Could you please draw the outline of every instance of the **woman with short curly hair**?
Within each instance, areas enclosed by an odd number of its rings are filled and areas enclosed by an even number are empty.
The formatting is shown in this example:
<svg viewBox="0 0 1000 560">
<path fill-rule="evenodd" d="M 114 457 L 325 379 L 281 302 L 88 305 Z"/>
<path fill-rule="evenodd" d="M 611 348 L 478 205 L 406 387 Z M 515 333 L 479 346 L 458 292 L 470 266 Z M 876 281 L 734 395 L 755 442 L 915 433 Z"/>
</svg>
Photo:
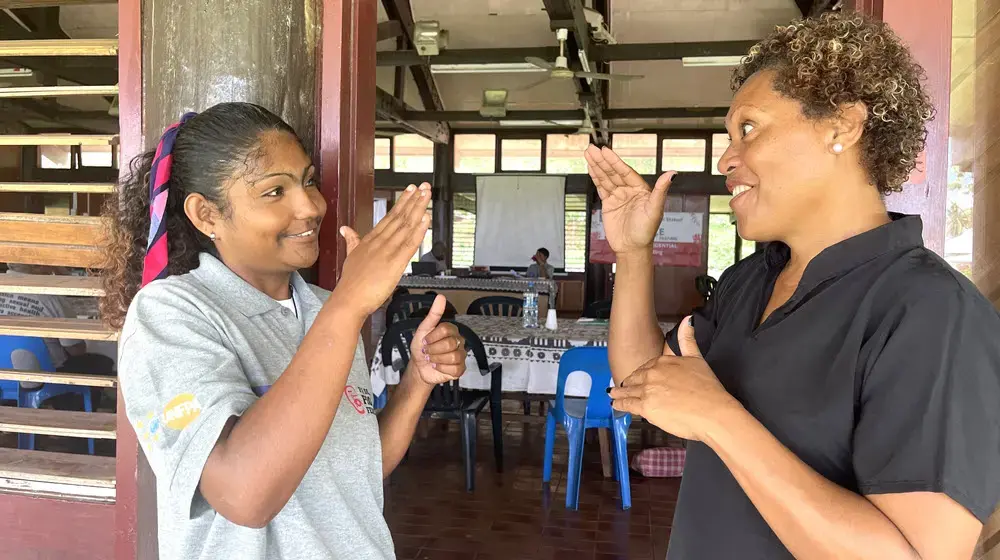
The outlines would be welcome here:
<svg viewBox="0 0 1000 560">
<path fill-rule="evenodd" d="M 661 177 L 652 189 L 610 149 L 589 147 L 585 156 L 602 200 L 605 233 L 617 256 L 616 288 L 611 318 L 610 361 L 618 387 L 609 390 L 616 409 L 640 414 L 653 424 L 690 441 L 670 542 L 669 560 L 740 558 L 970 558 L 982 525 L 1000 497 L 1000 316 L 968 280 L 923 246 L 920 217 L 888 213 L 882 195 L 901 189 L 925 144 L 925 125 L 934 112 L 921 84 L 922 70 L 889 27 L 859 15 L 827 15 L 782 26 L 753 48 L 733 74 L 734 99 L 725 122 L 732 142 L 718 164 L 734 197 L 730 202 L 742 237 L 767 243 L 764 250 L 726 270 L 710 300 L 665 337 L 659 330 L 653 304 L 652 242 L 660 221 L 672 172 Z"/>
</svg>

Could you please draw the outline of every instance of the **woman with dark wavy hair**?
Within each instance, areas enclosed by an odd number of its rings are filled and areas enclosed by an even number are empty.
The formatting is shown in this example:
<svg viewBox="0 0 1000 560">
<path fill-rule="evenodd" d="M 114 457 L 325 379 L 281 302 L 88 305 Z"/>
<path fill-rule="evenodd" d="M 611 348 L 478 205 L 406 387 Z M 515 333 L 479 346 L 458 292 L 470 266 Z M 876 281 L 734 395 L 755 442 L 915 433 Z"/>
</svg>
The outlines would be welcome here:
<svg viewBox="0 0 1000 560">
<path fill-rule="evenodd" d="M 725 271 L 711 300 L 664 338 L 654 314 L 651 245 L 662 215 L 671 173 L 664 174 L 652 189 L 610 149 L 587 148 L 586 157 L 602 201 L 606 237 L 617 255 L 617 274 L 610 329 L 610 360 L 618 387 L 609 390 L 617 409 L 639 414 L 661 428 L 690 441 L 668 552 L 670 560 L 786 558 L 970 559 L 982 525 L 1000 499 L 1000 321 L 992 305 L 964 277 L 923 246 L 920 217 L 888 213 L 882 196 L 901 189 L 925 144 L 925 125 L 932 116 L 931 104 L 921 85 L 922 70 L 888 27 L 859 15 L 828 15 L 783 26 L 752 48 L 733 75 L 734 98 L 725 123 L 732 142 L 717 165 L 733 195 L 731 203 L 741 237 L 767 243 L 764 250 Z"/>
<path fill-rule="evenodd" d="M 314 265 L 319 254 L 318 235 L 327 207 L 317 185 L 314 166 L 294 131 L 278 117 L 257 105 L 227 102 L 187 116 L 166 131 L 155 150 L 137 158 L 105 211 L 109 223 L 102 309 L 106 322 L 121 329 L 119 375 L 127 415 L 156 474 L 160 559 L 394 559 L 394 546 L 382 514 L 383 480 L 402 458 L 433 385 L 458 378 L 465 370 L 464 342 L 453 324 L 438 324 L 446 303 L 441 295 L 415 334 L 408 367 L 392 400 L 376 419 L 368 371 L 359 335 L 364 319 L 389 297 L 428 228 L 429 185 L 409 186 L 391 212 L 362 240 L 349 227 L 342 228 L 349 254 L 333 293 L 308 285 L 296 271 Z"/>
</svg>

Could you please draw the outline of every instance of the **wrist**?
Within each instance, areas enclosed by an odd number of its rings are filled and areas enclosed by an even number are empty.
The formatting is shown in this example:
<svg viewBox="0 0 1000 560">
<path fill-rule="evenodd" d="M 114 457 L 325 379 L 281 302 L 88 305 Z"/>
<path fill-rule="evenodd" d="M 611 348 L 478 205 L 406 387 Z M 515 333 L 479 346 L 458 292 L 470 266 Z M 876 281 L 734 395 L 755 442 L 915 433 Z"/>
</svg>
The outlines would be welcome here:
<svg viewBox="0 0 1000 560">
<path fill-rule="evenodd" d="M 418 356 L 414 356 L 407 365 L 407 369 L 402 377 L 401 382 L 409 385 L 412 390 L 422 393 L 426 393 L 425 400 L 437 384 L 426 382 L 420 374 L 415 360 L 420 358 Z"/>
<path fill-rule="evenodd" d="M 353 298 L 345 295 L 342 290 L 335 289 L 320 312 L 332 317 L 336 317 L 336 322 L 349 327 L 356 327 L 359 331 L 370 313 L 361 307 L 358 303 L 358 298 Z"/>
<path fill-rule="evenodd" d="M 747 425 L 747 421 L 756 421 L 736 398 L 731 398 L 727 404 L 722 406 L 708 417 L 704 427 L 698 439 L 714 450 L 717 454 L 721 454 L 721 449 L 725 448 L 727 444 L 742 427 Z"/>
<path fill-rule="evenodd" d="M 616 253 L 616 261 L 618 267 L 626 266 L 647 265 L 652 264 L 652 245 L 640 248 L 625 250 Z"/>
</svg>

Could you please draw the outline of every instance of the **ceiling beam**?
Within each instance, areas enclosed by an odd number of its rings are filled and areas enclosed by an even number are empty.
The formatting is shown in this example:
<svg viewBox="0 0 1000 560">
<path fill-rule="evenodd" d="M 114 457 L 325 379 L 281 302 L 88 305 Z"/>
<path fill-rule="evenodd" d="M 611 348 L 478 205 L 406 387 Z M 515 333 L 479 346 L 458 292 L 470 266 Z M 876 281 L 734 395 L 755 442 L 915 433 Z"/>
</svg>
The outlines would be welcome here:
<svg viewBox="0 0 1000 560">
<path fill-rule="evenodd" d="M 391 21 L 380 22 L 377 27 L 377 42 L 379 42 L 398 37 L 403 35 L 403 28 L 401 23 L 396 20 L 389 20 Z"/>
<path fill-rule="evenodd" d="M 586 21 L 581 0 L 543 0 L 552 29 L 567 28 L 571 33 L 566 42 L 566 50 L 565 55 L 573 66 L 581 65 L 581 53 L 590 63 L 591 57 L 590 47 L 591 43 L 590 28 Z M 610 137 L 606 130 L 600 128 L 605 124 L 603 114 L 604 103 L 600 87 L 594 87 L 584 79 L 574 79 L 574 84 L 580 106 L 589 108 L 591 118 L 597 127 L 592 134 L 595 143 L 608 144 Z"/>
<path fill-rule="evenodd" d="M 428 62 L 421 62 L 411 68 L 413 78 L 425 109 L 430 110 L 442 110 L 444 106 L 442 99 L 430 70 Z M 415 24 L 412 10 L 409 0 L 381 0 L 389 19 L 400 22 L 403 34 L 413 47 L 413 31 Z"/>
<path fill-rule="evenodd" d="M 578 120 L 583 118 L 583 109 L 553 110 L 509 110 L 504 118 L 483 117 L 478 111 L 417 111 L 403 109 L 398 112 L 401 119 L 411 123 L 428 122 L 487 122 L 510 121 L 567 120 Z M 604 109 L 604 118 L 608 120 L 671 119 L 686 118 L 703 118 L 726 117 L 729 107 L 674 107 L 672 108 L 646 108 Z"/>
<path fill-rule="evenodd" d="M 654 43 L 640 44 L 592 45 L 590 62 L 634 61 L 649 60 L 677 60 L 687 57 L 722 56 L 738 56 L 746 54 L 756 41 L 716 41 L 711 42 Z M 377 66 L 409 66 L 429 64 L 459 64 L 470 63 L 491 64 L 524 62 L 526 57 L 536 57 L 552 61 L 558 54 L 558 47 L 517 47 L 511 48 L 476 49 L 460 49 L 444 50 L 436 57 L 422 57 L 414 50 L 383 51 L 376 53 Z"/>
<path fill-rule="evenodd" d="M 410 114 L 421 114 L 421 112 L 415 111 L 404 103 L 387 92 L 381 89 L 377 89 L 376 104 L 376 120 L 389 121 L 403 129 L 422 136 L 436 143 L 448 143 L 450 134 L 449 126 L 442 122 L 428 119 L 420 122 L 411 121 L 403 115 Z"/>
</svg>

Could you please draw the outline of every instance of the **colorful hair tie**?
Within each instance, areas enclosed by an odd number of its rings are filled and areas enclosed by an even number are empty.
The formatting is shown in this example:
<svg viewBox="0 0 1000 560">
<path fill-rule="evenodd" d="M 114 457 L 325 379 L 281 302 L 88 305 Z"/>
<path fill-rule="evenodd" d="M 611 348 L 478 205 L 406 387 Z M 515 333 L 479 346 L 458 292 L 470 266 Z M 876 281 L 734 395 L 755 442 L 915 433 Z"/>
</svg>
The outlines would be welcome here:
<svg viewBox="0 0 1000 560">
<path fill-rule="evenodd" d="M 172 165 L 172 153 L 179 127 L 198 114 L 191 112 L 185 114 L 178 123 L 173 124 L 165 130 L 159 141 L 149 174 L 149 192 L 150 226 L 141 284 L 140 288 L 153 281 L 167 277 L 168 261 L 168 246 L 165 215 L 164 216 L 168 195 L 168 188 Z"/>
</svg>

